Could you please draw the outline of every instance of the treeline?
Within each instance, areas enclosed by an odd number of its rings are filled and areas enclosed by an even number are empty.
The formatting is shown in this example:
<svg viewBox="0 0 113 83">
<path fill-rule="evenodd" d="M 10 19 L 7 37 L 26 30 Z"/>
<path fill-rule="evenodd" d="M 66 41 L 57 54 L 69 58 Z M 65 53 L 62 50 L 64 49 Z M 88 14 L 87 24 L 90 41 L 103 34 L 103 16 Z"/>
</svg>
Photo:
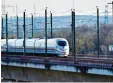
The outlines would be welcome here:
<svg viewBox="0 0 113 83">
<path fill-rule="evenodd" d="M 98 46 L 97 41 L 97 30 L 96 25 L 94 26 L 83 25 L 76 27 L 76 46 L 77 54 L 92 54 L 97 55 L 97 44 Z M 101 26 L 100 24 L 100 35 L 99 33 L 100 37 L 99 35 L 100 39 L 100 54 L 103 55 L 111 54 L 111 52 L 109 52 L 109 48 L 108 50 L 109 45 L 113 45 L 113 25 L 106 25 L 102 24 Z M 54 36 L 57 37 L 61 37 L 65 38 L 69 41 L 70 49 L 71 52 L 72 48 L 72 36 L 71 29 L 67 29 L 67 30 L 65 29 L 60 30 L 62 31 L 54 32 Z"/>
<path fill-rule="evenodd" d="M 92 54 L 97 55 L 97 30 L 96 25 L 90 26 L 83 24 L 85 25 L 77 26 L 76 29 L 76 48 L 77 54 Z M 112 24 L 104 25 L 106 24 L 101 24 L 100 27 L 100 35 L 99 33 L 100 37 L 99 35 L 100 39 L 100 54 L 103 55 L 108 55 L 113 53 L 109 52 L 109 48 L 108 50 L 109 45 L 113 45 L 113 26 Z M 66 38 L 68 40 L 70 47 L 70 53 L 72 50 L 72 35 L 71 28 L 70 28 L 66 27 L 68 28 L 63 28 L 59 30 L 55 30 L 55 32 L 53 28 L 53 36 L 55 37 L 62 38 Z M 34 38 L 43 38 L 44 36 L 44 31 L 34 31 L 37 33 L 34 33 Z M 14 35 L 11 35 L 8 37 L 12 38 L 16 38 L 16 37 L 15 33 Z M 48 31 L 48 37 L 50 37 L 50 31 Z"/>
</svg>

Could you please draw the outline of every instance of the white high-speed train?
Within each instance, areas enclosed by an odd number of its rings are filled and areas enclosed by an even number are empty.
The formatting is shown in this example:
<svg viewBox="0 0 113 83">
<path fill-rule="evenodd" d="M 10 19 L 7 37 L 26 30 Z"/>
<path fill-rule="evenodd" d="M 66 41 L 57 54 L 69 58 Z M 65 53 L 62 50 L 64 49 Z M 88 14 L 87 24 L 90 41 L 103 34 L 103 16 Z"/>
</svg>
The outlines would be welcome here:
<svg viewBox="0 0 113 83">
<path fill-rule="evenodd" d="M 50 55 L 56 55 L 61 57 L 64 56 L 68 56 L 69 54 L 69 45 L 67 40 L 63 38 L 53 38 L 51 39 L 47 39 L 47 54 Z M 45 52 L 45 39 L 26 39 L 25 47 L 26 53 L 31 54 L 36 54 L 36 55 L 40 54 L 44 54 Z M 15 53 L 13 54 L 23 53 L 24 51 L 24 45 L 23 43 L 24 39 L 8 39 L 8 53 Z M 1 42 L 1 51 L 2 53 L 6 53 L 7 46 L 6 43 L 6 39 L 2 39 Z"/>
</svg>

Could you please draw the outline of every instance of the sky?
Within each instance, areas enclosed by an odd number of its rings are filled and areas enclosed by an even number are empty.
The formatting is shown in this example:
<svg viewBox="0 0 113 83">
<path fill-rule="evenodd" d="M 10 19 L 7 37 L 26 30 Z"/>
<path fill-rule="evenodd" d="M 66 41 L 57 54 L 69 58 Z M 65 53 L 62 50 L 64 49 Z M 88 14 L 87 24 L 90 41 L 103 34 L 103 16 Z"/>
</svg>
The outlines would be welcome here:
<svg viewBox="0 0 113 83">
<path fill-rule="evenodd" d="M 7 11 L 8 13 L 8 15 L 12 16 L 16 16 L 16 14 L 20 16 L 24 15 L 23 14 L 23 11 L 27 10 L 26 11 L 26 15 L 29 16 L 32 14 L 30 13 L 36 13 L 36 15 L 43 16 L 44 14 L 44 10 L 47 6 L 48 14 L 49 15 L 50 10 L 53 14 L 53 15 L 57 16 L 62 15 L 69 15 L 71 14 L 71 10 L 73 7 L 76 11 L 76 14 L 84 15 L 88 14 L 89 15 L 95 14 L 96 12 L 96 6 L 98 6 L 100 10 L 100 12 L 104 12 L 105 10 L 105 5 L 108 3 L 112 2 L 112 0 L 2 0 L 2 4 L 0 5 L 4 5 L 4 2 L 6 6 L 5 9 L 5 14 Z M 109 14 L 109 15 L 113 14 L 111 12 L 112 12 L 111 5 L 108 6 L 108 11 L 110 12 Z M 2 7 L 2 14 L 3 12 L 4 14 L 3 10 L 4 11 Z M 17 7 L 16 9 L 16 5 L 17 3 Z M 35 7 L 34 5 L 35 3 Z M 16 10 L 17 8 L 17 12 Z"/>
</svg>

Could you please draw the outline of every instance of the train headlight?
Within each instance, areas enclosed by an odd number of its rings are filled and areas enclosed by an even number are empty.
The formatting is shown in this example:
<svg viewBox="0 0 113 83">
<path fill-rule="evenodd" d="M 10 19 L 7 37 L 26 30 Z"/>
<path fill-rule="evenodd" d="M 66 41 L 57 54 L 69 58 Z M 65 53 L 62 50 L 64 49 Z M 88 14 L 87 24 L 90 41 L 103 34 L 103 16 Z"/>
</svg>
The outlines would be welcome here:
<svg viewBox="0 0 113 83">
<path fill-rule="evenodd" d="M 66 47 L 65 52 L 67 49 Z"/>
</svg>

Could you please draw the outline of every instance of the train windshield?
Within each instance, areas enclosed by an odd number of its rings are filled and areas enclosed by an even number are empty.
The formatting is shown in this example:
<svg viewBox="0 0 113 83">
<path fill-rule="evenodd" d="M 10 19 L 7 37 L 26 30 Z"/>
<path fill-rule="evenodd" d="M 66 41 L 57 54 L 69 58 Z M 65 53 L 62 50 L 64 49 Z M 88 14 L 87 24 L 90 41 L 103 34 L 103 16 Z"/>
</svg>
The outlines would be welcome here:
<svg viewBox="0 0 113 83">
<path fill-rule="evenodd" d="M 67 46 L 66 41 L 58 41 L 58 45 L 61 46 L 66 46 L 66 44 Z"/>
</svg>

